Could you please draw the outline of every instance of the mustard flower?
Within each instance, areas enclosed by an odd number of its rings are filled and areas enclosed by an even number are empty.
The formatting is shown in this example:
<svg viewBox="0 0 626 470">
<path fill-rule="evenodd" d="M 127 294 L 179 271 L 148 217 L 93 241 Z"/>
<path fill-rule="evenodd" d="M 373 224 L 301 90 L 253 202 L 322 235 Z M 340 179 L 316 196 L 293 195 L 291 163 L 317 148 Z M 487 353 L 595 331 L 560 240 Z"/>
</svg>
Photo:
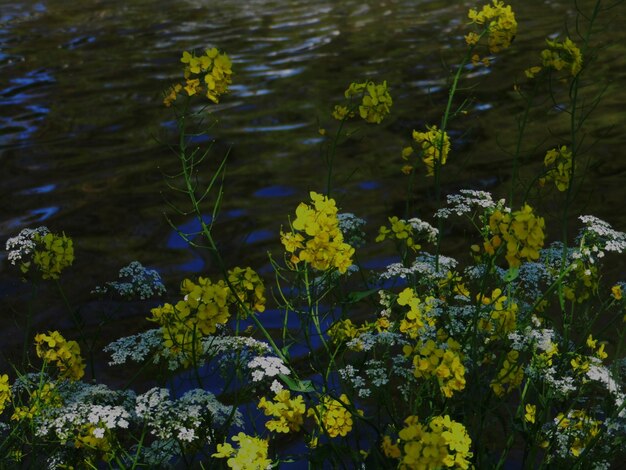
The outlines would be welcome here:
<svg viewBox="0 0 626 470">
<path fill-rule="evenodd" d="M 529 404 L 525 404 L 525 409 L 524 420 L 528 423 L 534 424 L 536 419 L 536 405 Z"/>
<path fill-rule="evenodd" d="M 46 334 L 40 333 L 35 336 L 35 340 L 37 356 L 45 360 L 46 362 L 55 364 L 60 373 L 60 377 L 75 381 L 80 379 L 84 374 L 85 365 L 80 354 L 80 347 L 76 341 L 66 341 L 64 337 L 57 331 L 53 331 Z"/>
<path fill-rule="evenodd" d="M 346 436 L 352 430 L 353 424 L 353 420 L 352 413 L 345 407 L 351 403 L 346 395 L 342 394 L 337 400 L 329 396 L 324 396 L 319 404 L 313 409 L 309 409 L 307 416 L 313 416 L 322 431 L 332 438 L 339 436 Z"/>
<path fill-rule="evenodd" d="M 371 81 L 359 83 L 352 82 L 343 94 L 347 100 L 356 97 L 361 99 L 358 108 L 360 117 L 369 123 L 374 123 L 379 124 L 389 114 L 393 102 L 385 80 L 380 85 Z M 343 120 L 354 116 L 353 108 L 337 105 L 332 114 L 335 119 L 339 120 Z"/>
<path fill-rule="evenodd" d="M 558 148 L 549 149 L 544 158 L 544 165 L 548 170 L 545 177 L 539 179 L 539 183 L 543 186 L 546 181 L 553 181 L 559 191 L 566 191 L 569 186 L 572 175 L 572 154 L 565 145 Z"/>
<path fill-rule="evenodd" d="M 466 469 L 470 468 L 470 458 L 474 455 L 470 452 L 471 440 L 464 426 L 460 423 L 454 421 L 448 416 L 434 416 L 428 424 L 421 424 L 417 416 L 410 416 L 405 419 L 405 427 L 398 432 L 398 443 L 394 445 L 388 441 L 387 447 L 390 451 L 386 455 L 393 457 L 397 454 L 394 447 L 398 447 L 400 451 L 398 469 L 416 469 L 433 470 L 443 468 L 451 468 Z"/>
<path fill-rule="evenodd" d="M 229 92 L 228 88 L 232 81 L 232 65 L 230 59 L 226 53 L 221 53 L 216 48 L 206 49 L 203 55 L 198 56 L 187 51 L 183 52 L 182 56 L 180 60 L 185 66 L 183 72 L 185 83 L 179 83 L 174 85 L 169 88 L 164 98 L 163 103 L 168 107 L 172 105 L 180 93 L 184 90 L 188 96 L 203 94 L 214 103 L 218 103 L 221 95 Z"/>
<path fill-rule="evenodd" d="M 421 153 L 421 158 L 427 169 L 427 176 L 433 176 L 436 167 L 445 165 L 451 148 L 450 140 L 448 134 L 438 129 L 436 125 L 431 126 L 426 126 L 426 132 L 419 132 L 413 129 L 412 138 L 419 146 Z"/>
<path fill-rule="evenodd" d="M 426 327 L 431 327 L 435 326 L 435 320 L 432 314 L 435 299 L 432 297 L 427 297 L 423 300 L 419 298 L 413 289 L 409 288 L 405 288 L 399 295 L 397 301 L 398 305 L 410 307 L 401 321 L 399 329 L 401 333 L 405 334 L 412 339 L 418 339 Z"/>
<path fill-rule="evenodd" d="M 494 339 L 496 337 L 506 338 L 510 332 L 514 331 L 517 325 L 516 320 L 517 320 L 518 304 L 509 300 L 507 303 L 507 296 L 504 296 L 501 289 L 497 288 L 492 291 L 491 297 L 484 296 L 479 294 L 478 299 L 484 305 L 488 305 L 492 307 L 488 320 L 481 319 L 478 326 L 483 330 L 493 334 Z"/>
<path fill-rule="evenodd" d="M 489 384 L 496 396 L 501 397 L 518 387 L 522 382 L 524 375 L 524 370 L 521 366 L 517 364 L 519 357 L 519 351 L 513 350 L 508 352 L 506 357 L 503 362 L 502 366 L 498 372 L 496 378 Z"/>
<path fill-rule="evenodd" d="M 270 466 L 272 462 L 268 457 L 268 450 L 269 442 L 260 438 L 249 436 L 240 431 L 237 435 L 232 437 L 232 441 L 238 444 L 238 448 L 234 448 L 230 443 L 217 444 L 217 452 L 211 455 L 212 457 L 219 458 L 227 458 L 227 464 L 229 468 L 240 470 L 264 470 Z"/>
<path fill-rule="evenodd" d="M 230 317 L 229 307 L 233 300 L 230 290 L 223 279 L 213 284 L 210 279 L 199 277 L 197 284 L 186 278 L 181 285 L 181 292 L 185 297 L 174 305 L 167 303 L 151 310 L 152 317 L 147 319 L 160 324 L 165 346 L 174 353 L 181 356 L 183 363 L 189 363 L 202 352 L 201 339 L 214 333 L 219 325 L 226 323 Z"/>
<path fill-rule="evenodd" d="M 369 326 L 365 325 L 358 327 L 349 319 L 342 320 L 338 320 L 329 327 L 328 332 L 329 338 L 337 345 L 347 342 L 357 337 L 361 334 L 369 330 Z"/>
<path fill-rule="evenodd" d="M 2 374 L 0 377 L 0 416 L 11 399 L 12 396 L 10 384 L 9 382 L 9 378 L 7 374 Z"/>
<path fill-rule="evenodd" d="M 40 416 L 45 413 L 48 413 L 51 408 L 58 408 L 62 406 L 62 399 L 54 383 L 45 383 L 42 385 L 38 385 L 37 388 L 29 393 L 28 401 L 26 405 L 16 407 L 11 417 L 11 420 L 19 421 L 26 420 L 32 420 L 36 417 Z"/>
<path fill-rule="evenodd" d="M 242 318 L 246 318 L 248 310 L 262 313 L 265 309 L 265 287 L 259 275 L 250 267 L 242 268 L 236 267 L 228 272 L 228 279 L 234 289 L 234 293 L 247 310 L 240 310 Z"/>
<path fill-rule="evenodd" d="M 622 286 L 618 284 L 614 285 L 611 289 L 611 293 L 612 297 L 616 300 L 621 300 L 623 296 L 622 290 Z"/>
<path fill-rule="evenodd" d="M 291 253 L 290 262 L 295 265 L 301 262 L 306 262 L 314 269 L 322 271 L 333 268 L 344 274 L 351 265 L 354 248 L 344 242 L 343 235 L 340 229 L 336 205 L 333 199 L 314 192 L 310 193 L 312 205 L 301 203 L 296 210 L 296 218 L 292 223 L 292 230 L 288 232 L 281 232 L 281 241 L 287 252 Z"/>
<path fill-rule="evenodd" d="M 9 250 L 8 259 L 14 265 L 19 264 L 21 272 L 25 274 L 34 265 L 39 271 L 43 279 L 58 279 L 62 271 L 73 263 L 74 259 L 73 241 L 64 234 L 60 235 L 51 233 L 46 227 L 40 227 L 36 229 L 23 229 L 18 236 L 8 239 L 5 247 Z"/>
<path fill-rule="evenodd" d="M 489 229 L 492 237 L 484 243 L 485 252 L 491 255 L 504 243 L 506 247 L 506 260 L 512 268 L 520 265 L 522 259 L 533 260 L 539 259 L 539 250 L 543 247 L 545 222 L 543 218 L 536 216 L 529 205 L 525 204 L 521 210 L 512 213 L 497 209 L 492 212 L 489 218 Z"/>
<path fill-rule="evenodd" d="M 466 383 L 465 376 L 466 369 L 463 365 L 460 353 L 460 345 L 452 339 L 448 339 L 443 345 L 438 345 L 434 340 L 430 339 L 412 349 L 408 346 L 403 347 L 405 355 L 414 354 L 413 359 L 414 370 L 413 373 L 416 378 L 424 378 L 426 379 L 435 378 L 443 395 L 448 398 L 452 397 L 454 392 L 461 391 L 465 388 Z"/>
<path fill-rule="evenodd" d="M 497 0 L 493 0 L 491 4 L 484 5 L 479 12 L 477 9 L 469 9 L 468 16 L 472 23 L 482 26 L 487 29 L 489 52 L 494 53 L 507 48 L 510 46 L 517 32 L 517 24 L 514 13 L 509 5 L 504 5 L 504 2 Z M 470 33 L 465 38 L 468 45 L 472 46 L 478 43 L 479 36 L 474 33 Z"/>
<path fill-rule="evenodd" d="M 262 397 L 257 408 L 264 410 L 265 415 L 275 418 L 267 422 L 265 426 L 268 430 L 280 433 L 286 433 L 299 431 L 303 423 L 306 407 L 302 396 L 291 397 L 289 390 L 283 390 L 275 394 L 274 401 L 269 401 Z"/>
</svg>

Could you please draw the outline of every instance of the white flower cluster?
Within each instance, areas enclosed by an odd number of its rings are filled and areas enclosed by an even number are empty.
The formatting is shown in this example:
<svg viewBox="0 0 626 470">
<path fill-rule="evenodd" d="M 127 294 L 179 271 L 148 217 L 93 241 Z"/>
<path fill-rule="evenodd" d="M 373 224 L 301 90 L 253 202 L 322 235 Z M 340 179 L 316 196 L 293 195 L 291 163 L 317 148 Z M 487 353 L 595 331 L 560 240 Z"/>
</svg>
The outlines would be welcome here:
<svg viewBox="0 0 626 470">
<path fill-rule="evenodd" d="M 227 353 L 238 352 L 244 350 L 249 350 L 259 354 L 271 353 L 271 347 L 266 342 L 260 341 L 250 337 L 240 336 L 208 336 L 202 339 L 204 353 L 207 355 L 216 355 L 222 353 Z"/>
<path fill-rule="evenodd" d="M 104 347 L 103 351 L 111 353 L 112 360 L 107 364 L 112 365 L 120 365 L 124 364 L 129 360 L 139 363 L 143 362 L 149 355 L 155 354 L 153 359 L 155 363 L 159 362 L 159 356 L 158 352 L 163 350 L 163 338 L 160 329 L 152 329 L 138 334 L 120 338 Z"/>
<path fill-rule="evenodd" d="M 46 436 L 51 431 L 54 433 L 55 437 L 62 441 L 67 441 L 80 434 L 83 429 L 88 426 L 93 426 L 92 432 L 94 437 L 99 438 L 103 438 L 106 432 L 117 428 L 124 429 L 128 428 L 131 417 L 130 413 L 122 406 L 102 405 L 96 405 L 89 403 L 82 403 L 74 403 L 59 409 L 53 409 L 51 416 L 43 419 L 35 434 L 39 436 Z"/>
<path fill-rule="evenodd" d="M 362 229 L 366 225 L 366 221 L 358 217 L 351 213 L 341 213 L 337 215 L 339 227 L 345 242 L 355 248 L 357 248 L 365 244 L 365 234 Z"/>
<path fill-rule="evenodd" d="M 371 391 L 368 387 L 367 389 L 365 380 L 352 365 L 348 365 L 343 368 L 338 370 L 339 374 L 343 380 L 351 384 L 352 387 L 356 390 L 359 397 L 363 398 L 367 397 L 371 395 Z"/>
<path fill-rule="evenodd" d="M 602 243 L 601 249 L 611 252 L 616 252 L 621 253 L 626 250 L 626 234 L 615 230 L 606 222 L 594 216 L 588 215 L 584 216 L 579 216 L 580 220 L 587 226 L 582 230 L 583 234 L 592 234 L 596 240 Z"/>
<path fill-rule="evenodd" d="M 554 344 L 555 334 L 554 330 L 550 329 L 534 329 L 529 326 L 522 332 L 513 332 L 508 335 L 508 338 L 512 341 L 511 348 L 514 350 L 520 351 L 525 349 L 530 346 L 537 350 L 544 352 L 550 351 Z"/>
<path fill-rule="evenodd" d="M 408 342 L 404 336 L 400 334 L 388 331 L 382 331 L 380 332 L 366 332 L 353 339 L 346 343 L 346 346 L 350 349 L 356 351 L 369 351 L 378 345 L 391 346 L 408 344 Z"/>
<path fill-rule="evenodd" d="M 447 195 L 447 207 L 438 210 L 435 214 L 435 218 L 447 218 L 454 214 L 461 216 L 472 212 L 478 207 L 485 209 L 495 207 L 496 203 L 494 202 L 490 193 L 482 191 L 470 190 L 466 189 L 464 190 L 460 190 L 459 194 Z M 503 205 L 505 201 L 501 200 L 498 204 Z"/>
<path fill-rule="evenodd" d="M 137 397 L 134 411 L 138 418 L 144 422 L 153 436 L 159 439 L 175 439 L 180 441 L 191 442 L 204 435 L 209 426 L 222 426 L 232 414 L 233 408 L 219 402 L 212 393 L 199 389 L 191 390 L 177 400 L 171 400 L 169 390 L 156 387 Z M 238 426 L 242 424 L 241 415 L 237 412 L 234 416 L 234 424 Z"/>
<path fill-rule="evenodd" d="M 116 293 L 125 298 L 130 299 L 137 297 L 143 300 L 164 294 L 166 290 L 160 276 L 156 270 L 145 268 L 139 261 L 133 261 L 128 266 L 124 267 L 119 270 L 118 277 L 123 281 L 115 281 L 107 282 L 105 286 L 98 286 L 91 292 L 95 294 Z"/>
<path fill-rule="evenodd" d="M 20 231 L 20 233 L 16 236 L 8 239 L 6 243 L 6 251 L 8 251 L 8 259 L 11 264 L 15 265 L 31 255 L 36 247 L 34 240 L 35 235 L 44 236 L 50 232 L 48 228 L 44 226 L 40 226 L 40 227 L 33 229 L 26 228 Z"/>
<path fill-rule="evenodd" d="M 615 409 L 620 410 L 618 417 L 626 420 L 626 408 L 624 405 L 626 400 L 626 396 L 622 391 L 620 385 L 613 377 L 609 369 L 602 365 L 597 363 L 595 364 L 590 364 L 589 369 L 586 374 L 588 378 L 603 385 L 609 393 L 613 396 L 615 404 Z"/>
<path fill-rule="evenodd" d="M 436 266 L 436 261 L 435 256 L 424 252 L 417 257 L 409 267 L 405 267 L 402 263 L 395 263 L 388 265 L 385 271 L 379 275 L 380 280 L 385 280 L 397 278 L 405 279 L 409 276 L 414 276 L 418 275 L 423 281 L 427 281 L 435 279 L 443 279 L 447 277 L 447 273 L 456 267 L 457 261 L 452 258 L 440 255 L 438 261 L 438 269 Z"/>
<path fill-rule="evenodd" d="M 438 229 L 435 228 L 427 222 L 423 221 L 416 217 L 408 220 L 407 222 L 413 229 L 416 233 L 420 235 L 426 240 L 431 243 L 435 243 L 437 239 L 438 235 Z"/>
<path fill-rule="evenodd" d="M 280 374 L 285 375 L 290 375 L 290 370 L 285 365 L 282 359 L 274 356 L 257 356 L 250 361 L 247 365 L 251 372 L 252 380 L 257 383 L 267 377 L 274 377 Z"/>
</svg>

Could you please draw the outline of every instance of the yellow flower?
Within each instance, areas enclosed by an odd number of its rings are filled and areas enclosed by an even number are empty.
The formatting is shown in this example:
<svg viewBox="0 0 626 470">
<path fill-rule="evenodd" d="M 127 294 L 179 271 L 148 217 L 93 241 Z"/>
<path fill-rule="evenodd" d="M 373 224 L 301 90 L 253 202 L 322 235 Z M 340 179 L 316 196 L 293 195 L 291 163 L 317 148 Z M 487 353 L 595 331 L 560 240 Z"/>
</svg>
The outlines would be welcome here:
<svg viewBox="0 0 626 470">
<path fill-rule="evenodd" d="M 236 450 L 230 443 L 221 444 L 217 444 L 217 452 L 211 455 L 212 457 L 221 458 L 228 458 L 227 463 L 228 467 L 236 470 L 264 470 L 270 466 L 272 462 L 268 457 L 268 451 L 269 441 L 258 438 L 249 436 L 240 431 L 236 436 L 232 437 L 232 441 L 238 443 L 238 447 Z"/>
<path fill-rule="evenodd" d="M 2 374 L 4 375 L 0 375 L 0 413 L 1 415 L 11 398 L 12 397 L 10 384 L 9 382 L 9 378 L 7 374 Z"/>
<path fill-rule="evenodd" d="M 353 422 L 352 415 L 345 405 L 350 405 L 347 395 L 343 394 L 337 400 L 329 396 L 324 396 L 319 404 L 315 408 L 308 411 L 308 416 L 313 416 L 318 425 L 322 431 L 332 438 L 339 436 L 346 436 L 352 430 Z"/>
<path fill-rule="evenodd" d="M 292 231 L 286 233 L 281 231 L 281 241 L 288 253 L 291 253 L 291 263 L 307 262 L 313 269 L 324 271 L 335 267 L 340 273 L 345 273 L 352 263 L 352 256 L 355 250 L 349 244 L 345 243 L 339 225 L 336 203 L 333 199 L 314 192 L 310 193 L 312 205 L 301 203 L 296 209 L 296 217 L 292 224 Z"/>
<path fill-rule="evenodd" d="M 85 365 L 80 354 L 80 347 L 76 341 L 66 341 L 64 337 L 57 331 L 53 331 L 46 334 L 41 333 L 35 336 L 36 351 L 38 357 L 50 363 L 54 363 L 60 372 L 60 377 L 74 381 L 80 379 L 84 374 Z"/>
<path fill-rule="evenodd" d="M 581 71 L 583 63 L 583 58 L 580 50 L 570 38 L 566 38 L 563 42 L 547 39 L 546 41 L 549 48 L 542 51 L 541 55 L 544 67 L 550 67 L 556 70 L 560 70 L 564 68 L 569 68 L 571 75 L 575 76 Z"/>
<path fill-rule="evenodd" d="M 614 285 L 611 289 L 612 294 L 611 294 L 615 300 L 621 300 L 622 298 L 622 289 L 621 285 L 617 284 L 619 285 Z"/>
<path fill-rule="evenodd" d="M 414 141 L 420 146 L 422 159 L 427 168 L 427 176 L 433 176 L 437 165 L 442 166 L 446 164 L 447 158 L 451 147 L 449 138 L 447 133 L 437 129 L 437 126 L 426 126 L 427 132 L 420 132 L 413 130 L 412 136 Z"/>
<path fill-rule="evenodd" d="M 531 423 L 535 423 L 536 415 L 536 405 L 528 404 L 526 404 L 525 409 L 525 413 L 524 418 L 526 422 Z"/>
<path fill-rule="evenodd" d="M 471 22 L 483 26 L 487 29 L 489 51 L 493 54 L 509 47 L 515 37 L 517 30 L 517 24 L 514 13 L 509 5 L 505 6 L 503 2 L 498 0 L 493 0 L 491 4 L 484 5 L 480 11 L 474 9 L 470 9 L 468 16 Z M 478 35 L 475 34 L 465 38 L 468 45 L 473 46 L 478 42 Z"/>
<path fill-rule="evenodd" d="M 264 410 L 265 416 L 271 416 L 276 419 L 268 421 L 265 425 L 268 430 L 280 433 L 298 432 L 302 426 L 306 408 L 302 396 L 298 396 L 292 399 L 289 390 L 282 390 L 276 394 L 273 401 L 269 401 L 262 397 L 257 408 Z"/>
<path fill-rule="evenodd" d="M 380 85 L 370 81 L 360 83 L 352 82 L 344 93 L 346 100 L 356 96 L 361 98 L 361 102 L 358 106 L 359 114 L 361 118 L 370 123 L 380 123 L 389 114 L 393 102 L 385 80 Z M 335 119 L 342 120 L 353 117 L 354 113 L 350 111 L 348 107 L 336 105 L 332 114 Z"/>
<path fill-rule="evenodd" d="M 549 169 L 544 177 L 539 179 L 540 184 L 543 186 L 546 181 L 553 181 L 559 191 L 566 191 L 569 185 L 572 175 L 572 154 L 565 145 L 559 148 L 553 148 L 546 153 L 544 160 L 544 166 Z"/>
<path fill-rule="evenodd" d="M 187 51 L 183 52 L 182 56 L 180 60 L 185 66 L 183 71 L 183 75 L 185 80 L 184 85 L 178 84 L 171 86 L 163 101 L 166 106 L 171 106 L 174 102 L 180 92 L 184 89 L 188 96 L 192 96 L 201 94 L 205 94 L 207 98 L 215 103 L 218 103 L 220 96 L 229 92 L 228 86 L 231 84 L 232 66 L 230 59 L 226 53 L 220 54 L 216 48 L 206 49 L 203 55 L 197 56 Z"/>
<path fill-rule="evenodd" d="M 234 293 L 244 305 L 245 309 L 239 309 L 241 318 L 246 318 L 248 311 L 264 312 L 265 308 L 265 288 L 263 282 L 257 273 L 249 267 L 243 268 L 236 267 L 228 272 L 228 278 L 230 283 L 234 289 Z"/>
<path fill-rule="evenodd" d="M 43 279 L 59 279 L 61 272 L 67 267 L 71 266 L 74 260 L 74 256 L 73 241 L 63 233 L 62 235 L 47 233 L 46 235 L 34 234 L 33 239 L 35 246 L 32 262 L 39 270 Z M 21 265 L 21 272 L 26 273 L 30 267 L 31 263 L 27 262 Z"/>
</svg>

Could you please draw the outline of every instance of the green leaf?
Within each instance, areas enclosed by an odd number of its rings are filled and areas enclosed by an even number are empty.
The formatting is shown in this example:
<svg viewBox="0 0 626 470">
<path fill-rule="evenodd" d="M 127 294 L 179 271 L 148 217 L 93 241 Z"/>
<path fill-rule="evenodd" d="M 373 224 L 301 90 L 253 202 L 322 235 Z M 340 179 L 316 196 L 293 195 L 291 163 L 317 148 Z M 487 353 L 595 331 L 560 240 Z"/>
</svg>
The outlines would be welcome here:
<svg viewBox="0 0 626 470">
<path fill-rule="evenodd" d="M 312 382 L 309 380 L 295 380 L 283 374 L 279 374 L 279 377 L 284 381 L 287 386 L 291 391 L 303 393 L 307 393 L 315 391 Z"/>
<path fill-rule="evenodd" d="M 515 267 L 511 267 L 507 272 L 504 277 L 504 281 L 508 283 L 511 282 L 516 279 L 519 275 L 519 268 Z"/>
<path fill-rule="evenodd" d="M 373 289 L 371 289 L 364 291 L 358 291 L 349 293 L 347 297 L 349 303 L 355 303 L 366 298 L 371 295 L 376 293 L 380 290 L 377 288 Z"/>
</svg>

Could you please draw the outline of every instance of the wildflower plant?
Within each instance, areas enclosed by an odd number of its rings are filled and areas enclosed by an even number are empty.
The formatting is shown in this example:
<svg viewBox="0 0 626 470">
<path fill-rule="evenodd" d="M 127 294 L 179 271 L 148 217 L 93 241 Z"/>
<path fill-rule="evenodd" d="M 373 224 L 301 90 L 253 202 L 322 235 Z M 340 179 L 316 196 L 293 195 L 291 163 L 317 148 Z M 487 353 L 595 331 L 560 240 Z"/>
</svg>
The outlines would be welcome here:
<svg viewBox="0 0 626 470">
<path fill-rule="evenodd" d="M 332 163 L 343 124 L 357 115 L 368 123 L 380 123 L 392 109 L 387 83 L 355 82 L 345 92 L 347 103 L 334 108 L 340 127 L 327 152 L 328 175 L 325 192 L 311 191 L 276 235 L 281 254 L 269 253 L 270 276 L 250 267 L 234 267 L 214 237 L 213 225 L 220 215 L 226 159 L 211 163 L 210 152 L 192 144 L 189 132 L 199 114 L 191 111 L 195 98 L 217 102 L 227 91 L 232 74 L 229 56 L 214 49 L 182 55 L 184 81 L 169 89 L 165 103 L 175 109 L 180 136 L 174 146 L 181 172 L 165 177 L 168 185 L 188 196 L 188 207 L 171 206 L 175 213 L 195 216 L 200 233 L 177 232 L 195 248 L 208 250 L 217 272 L 182 280 L 179 296 L 146 306 L 145 330 L 117 339 L 105 347 L 110 366 L 154 374 L 145 383 L 133 381 L 118 390 L 84 378 L 83 335 L 69 342 L 57 330 L 35 335 L 37 360 L 0 377 L 0 464 L 36 463 L 55 468 L 152 468 L 185 467 L 251 469 L 279 468 L 283 462 L 309 463 L 317 468 L 503 468 L 513 462 L 523 468 L 606 468 L 623 457 L 626 440 L 626 400 L 623 326 L 626 318 L 625 281 L 604 282 L 606 260 L 626 251 L 626 235 L 593 215 L 580 216 L 578 235 L 572 236 L 567 225 L 581 141 L 576 113 L 571 111 L 572 139 L 544 155 L 544 171 L 522 191 L 514 180 L 508 199 L 470 188 L 442 197 L 441 172 L 457 162 L 447 159 L 453 145 L 449 124 L 467 108 L 467 100 L 457 104 L 458 85 L 466 70 L 492 63 L 488 58 L 512 46 L 518 24 L 512 8 L 498 0 L 468 12 L 472 31 L 465 36 L 466 56 L 452 72 L 448 100 L 440 122 L 413 134 L 413 147 L 403 152 L 411 179 L 423 164 L 435 187 L 435 212 L 417 215 L 408 202 L 405 215 L 388 217 L 371 241 L 359 216 L 339 212 L 343 199 L 331 197 Z M 73 255 L 71 240 L 42 228 L 23 232 L 6 243 L 10 262 L 57 280 Z M 588 36 L 579 50 L 569 41 L 551 41 L 541 67 L 568 71 L 573 109 L 581 109 L 575 98 L 579 78 L 588 70 L 581 57 L 588 45 Z M 135 262 L 120 271 L 120 281 L 110 282 L 96 292 L 138 295 L 143 300 L 164 294 L 159 276 Z M 550 243 L 551 222 L 528 196 L 535 183 L 554 183 L 564 201 L 561 239 Z M 447 257 L 441 243 L 451 227 L 464 224 L 467 256 Z M 367 269 L 359 263 L 359 250 L 369 242 L 395 259 L 386 266 Z M 199 169 L 212 164 L 209 178 Z"/>
</svg>

